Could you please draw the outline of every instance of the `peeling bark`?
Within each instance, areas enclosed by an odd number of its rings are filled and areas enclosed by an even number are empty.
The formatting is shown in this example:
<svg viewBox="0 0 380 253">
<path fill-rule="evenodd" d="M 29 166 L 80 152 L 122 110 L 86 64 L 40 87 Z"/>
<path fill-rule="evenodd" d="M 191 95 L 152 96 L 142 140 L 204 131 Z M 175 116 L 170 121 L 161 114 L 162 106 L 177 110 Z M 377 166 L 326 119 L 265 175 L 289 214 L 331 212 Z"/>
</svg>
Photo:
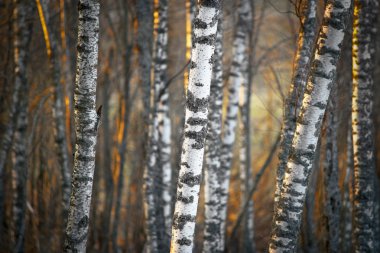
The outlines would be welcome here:
<svg viewBox="0 0 380 253">
<path fill-rule="evenodd" d="M 320 133 L 323 118 L 330 93 L 331 88 L 334 84 L 336 73 L 336 66 L 340 56 L 341 48 L 350 11 L 351 4 L 351 0 L 330 0 L 327 4 L 322 25 L 319 36 L 310 75 L 303 100 L 300 114 L 297 118 L 297 123 L 295 133 L 290 151 L 279 198 L 275 210 L 269 247 L 269 252 L 293 252 L 296 248 L 301 221 L 308 181 L 312 166 Z"/>
<path fill-rule="evenodd" d="M 376 33 L 376 20 L 379 4 L 377 0 L 354 0 L 354 7 L 353 36 L 352 42 L 353 80 L 352 109 L 352 123 L 353 145 L 354 167 L 354 195 L 353 216 L 354 224 L 353 235 L 355 252 L 374 252 L 374 202 L 375 194 L 373 178 L 375 174 L 374 145 L 372 112 L 373 108 L 373 84 L 375 43 Z"/>
<path fill-rule="evenodd" d="M 173 220 L 171 246 L 171 253 L 191 253 L 193 248 L 195 221 L 198 203 L 203 161 L 204 145 L 207 132 L 209 95 L 210 95 L 210 86 L 212 75 L 212 70 L 220 4 L 219 0 L 203 0 L 199 2 L 199 10 L 193 25 L 193 37 L 191 61 L 191 67 L 189 77 L 189 84 L 186 104 L 184 134 L 182 148 L 181 160 L 177 190 L 177 196 Z"/>
<path fill-rule="evenodd" d="M 78 28 L 77 57 L 77 68 L 76 81 L 74 93 L 74 106 L 75 124 L 76 140 L 74 160 L 74 167 L 72 177 L 72 188 L 68 220 L 66 230 L 64 252 L 76 252 L 84 253 L 86 250 L 87 237 L 89 229 L 89 220 L 91 199 L 95 162 L 95 150 L 97 138 L 97 132 L 100 121 L 100 111 L 96 112 L 96 89 L 98 54 L 99 22 L 99 15 L 100 5 L 98 0 L 80 0 L 78 4 L 79 19 Z"/>
</svg>

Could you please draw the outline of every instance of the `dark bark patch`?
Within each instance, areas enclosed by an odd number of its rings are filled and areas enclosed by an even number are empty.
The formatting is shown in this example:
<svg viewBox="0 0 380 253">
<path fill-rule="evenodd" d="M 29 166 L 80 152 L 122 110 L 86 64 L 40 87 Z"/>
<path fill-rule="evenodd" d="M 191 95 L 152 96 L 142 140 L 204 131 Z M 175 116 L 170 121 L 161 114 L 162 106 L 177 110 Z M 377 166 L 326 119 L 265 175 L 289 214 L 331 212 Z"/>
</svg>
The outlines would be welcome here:
<svg viewBox="0 0 380 253">
<path fill-rule="evenodd" d="M 209 101 L 209 97 L 203 98 L 196 98 L 192 92 L 190 91 L 188 91 L 187 95 L 187 99 L 186 106 L 189 110 L 196 113 L 201 111 L 204 112 L 205 112 L 208 106 Z"/>
<path fill-rule="evenodd" d="M 207 124 L 207 119 L 199 118 L 192 117 L 187 120 L 187 124 L 194 126 L 195 125 L 202 125 L 202 126 L 206 124 Z"/>
<path fill-rule="evenodd" d="M 192 196 L 188 197 L 184 197 L 182 193 L 183 192 L 180 192 L 177 197 L 177 200 L 182 202 L 186 204 L 193 203 L 194 199 L 194 197 Z"/>
<path fill-rule="evenodd" d="M 184 245 L 189 246 L 191 245 L 192 241 L 188 239 L 184 238 L 177 240 L 177 243 L 182 246 Z"/>
<path fill-rule="evenodd" d="M 194 185 L 199 185 L 201 180 L 201 175 L 196 175 L 195 177 L 194 173 L 190 172 L 186 173 L 184 175 L 180 177 L 180 182 L 185 184 L 191 187 L 196 186 Z"/>
<path fill-rule="evenodd" d="M 195 216 L 189 215 L 180 215 L 177 213 L 175 213 L 173 217 L 173 228 L 177 229 L 182 230 L 187 222 L 195 222 Z"/>
<path fill-rule="evenodd" d="M 201 149 L 204 147 L 205 139 L 205 138 L 207 134 L 207 129 L 208 128 L 204 127 L 199 131 L 187 131 L 184 133 L 185 137 L 196 140 L 195 141 L 195 143 L 191 144 L 192 148 L 197 149 Z"/>
</svg>

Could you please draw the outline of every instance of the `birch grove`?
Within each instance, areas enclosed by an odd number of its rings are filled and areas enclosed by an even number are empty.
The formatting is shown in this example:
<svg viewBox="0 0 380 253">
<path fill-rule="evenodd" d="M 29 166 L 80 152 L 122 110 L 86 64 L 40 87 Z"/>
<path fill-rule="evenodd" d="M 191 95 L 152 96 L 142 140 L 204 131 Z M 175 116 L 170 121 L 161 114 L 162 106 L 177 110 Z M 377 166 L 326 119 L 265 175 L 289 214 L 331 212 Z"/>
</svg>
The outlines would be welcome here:
<svg viewBox="0 0 380 253">
<path fill-rule="evenodd" d="M 380 148 L 380 86 L 376 85 L 380 80 L 379 0 L 289 0 L 285 1 L 217 0 L 151 0 L 101 1 L 1 0 L 0 9 L 0 252 L 76 252 L 213 253 L 298 252 L 378 252 L 380 248 Z"/>
</svg>

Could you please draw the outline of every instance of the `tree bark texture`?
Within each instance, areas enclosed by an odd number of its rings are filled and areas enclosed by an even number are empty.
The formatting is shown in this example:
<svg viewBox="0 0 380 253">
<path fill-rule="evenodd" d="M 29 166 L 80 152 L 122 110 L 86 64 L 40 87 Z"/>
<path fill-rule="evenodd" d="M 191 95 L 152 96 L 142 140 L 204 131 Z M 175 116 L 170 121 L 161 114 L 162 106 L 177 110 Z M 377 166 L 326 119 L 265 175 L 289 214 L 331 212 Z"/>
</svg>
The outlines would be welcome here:
<svg viewBox="0 0 380 253">
<path fill-rule="evenodd" d="M 193 248 L 195 222 L 197 210 L 202 171 L 204 147 L 207 132 L 208 114 L 208 110 L 213 61 L 220 3 L 218 0 L 203 0 L 199 2 L 199 10 L 193 24 L 193 39 L 190 71 L 189 76 L 189 84 L 186 101 L 184 133 L 180 167 L 177 189 L 177 197 L 176 201 L 172 228 L 171 253 L 191 253 Z"/>
<path fill-rule="evenodd" d="M 225 238 L 226 220 L 227 212 L 228 194 L 232 161 L 233 153 L 233 147 L 236 136 L 237 117 L 239 108 L 239 90 L 244 78 L 242 65 L 248 45 L 248 30 L 252 19 L 251 6 L 249 0 L 240 0 L 237 11 L 238 13 L 238 17 L 233 45 L 233 58 L 229 78 L 229 84 L 228 99 L 229 99 L 226 118 L 224 123 L 221 158 L 221 204 L 221 212 L 222 224 L 221 228 L 222 238 Z"/>
<path fill-rule="evenodd" d="M 375 46 L 376 18 L 379 5 L 377 0 L 354 0 L 353 38 L 352 42 L 353 82 L 352 107 L 352 123 L 353 145 L 354 167 L 354 200 L 353 211 L 354 227 L 353 232 L 355 252 L 374 252 L 374 201 L 375 195 L 373 178 L 375 174 L 374 146 L 373 123 L 372 118 L 373 96 L 373 83 L 374 61 Z"/>
<path fill-rule="evenodd" d="M 351 0 L 337 0 L 335 1 L 328 1 L 326 7 L 322 25 L 319 36 L 309 79 L 304 96 L 300 114 L 297 118 L 297 124 L 282 184 L 280 197 L 275 208 L 271 237 L 269 248 L 269 252 L 293 252 L 296 248 L 308 181 L 314 158 L 323 118 L 330 93 L 331 88 L 334 84 L 337 63 L 339 58 L 348 18 L 350 13 Z"/>
<path fill-rule="evenodd" d="M 221 162 L 220 158 L 221 148 L 222 116 L 223 94 L 223 87 L 222 50 L 223 34 L 221 18 L 222 14 L 219 14 L 219 18 L 215 46 L 214 61 L 212 77 L 210 89 L 211 94 L 209 104 L 208 126 L 205 151 L 205 169 L 204 173 L 205 177 L 205 221 L 204 234 L 203 251 L 204 253 L 215 252 L 223 252 L 223 244 L 224 238 L 221 237 L 221 227 L 222 221 L 220 215 L 221 208 L 220 203 L 220 172 Z"/>
<path fill-rule="evenodd" d="M 294 69 L 292 80 L 290 86 L 289 94 L 285 102 L 284 107 L 283 124 L 282 124 L 280 149 L 279 154 L 279 162 L 277 172 L 274 205 L 276 206 L 281 191 L 282 183 L 284 177 L 286 166 L 291 148 L 294 134 L 296 127 L 296 119 L 300 111 L 309 72 L 309 69 L 314 47 L 314 43 L 317 33 L 317 5 L 316 0 L 307 1 L 305 1 L 303 7 L 304 8 L 301 26 L 298 38 L 298 45 L 295 58 Z"/>
<path fill-rule="evenodd" d="M 162 188 L 160 192 L 161 196 L 157 196 L 160 204 L 158 208 L 162 208 L 161 212 L 163 213 L 165 230 L 164 234 L 166 234 L 163 239 L 166 241 L 170 240 L 172 213 L 171 209 L 172 201 L 172 192 L 171 177 L 172 173 L 171 164 L 171 120 L 169 116 L 169 93 L 166 86 L 167 78 L 167 58 L 168 36 L 168 25 L 167 20 L 168 8 L 168 4 L 167 0 L 160 0 L 157 7 L 156 5 L 158 16 L 158 25 L 156 28 L 156 40 L 154 66 L 154 84 L 157 88 L 157 92 L 155 95 L 155 104 L 157 111 L 158 143 L 159 147 L 157 151 L 157 160 L 162 182 L 161 183 Z"/>
<path fill-rule="evenodd" d="M 12 173 L 15 187 L 13 190 L 14 197 L 13 202 L 13 219 L 14 239 L 13 252 L 20 253 L 25 251 L 24 247 L 26 220 L 27 183 L 28 165 L 27 143 L 28 113 L 28 98 L 29 88 L 27 76 L 27 69 L 29 54 L 28 50 L 32 34 L 32 23 L 28 20 L 31 16 L 33 11 L 33 4 L 26 0 L 14 0 L 14 9 L 13 13 L 14 21 L 13 27 L 14 35 L 14 62 L 15 66 L 14 71 L 15 77 L 14 84 L 13 99 L 10 114 L 10 121 L 14 121 L 13 116 L 17 113 L 15 125 L 9 124 L 7 134 L 11 134 L 4 137 L 4 144 L 10 145 L 4 149 L 9 149 L 12 141 L 12 133 L 14 130 L 14 164 Z M 7 150 L 5 150 L 4 163 L 4 167 Z M 1 190 L 4 190 L 2 186 Z"/>
<path fill-rule="evenodd" d="M 337 120 L 337 110 L 336 105 L 337 87 L 333 87 L 331 93 L 325 118 L 326 126 L 326 146 L 323 167 L 323 185 L 324 189 L 323 194 L 324 200 L 323 219 L 323 223 L 326 234 L 326 238 L 324 238 L 324 251 L 329 252 L 339 252 L 339 230 L 341 206 L 341 195 L 339 185 L 338 150 L 337 143 L 338 145 L 337 134 L 338 127 Z"/>
<path fill-rule="evenodd" d="M 95 150 L 97 138 L 97 132 L 100 121 L 100 112 L 96 112 L 96 91 L 98 52 L 99 24 L 99 15 L 100 5 L 98 0 L 80 0 L 78 4 L 79 19 L 78 28 L 77 59 L 76 80 L 74 94 L 74 107 L 76 140 L 74 160 L 74 165 L 72 177 L 72 188 L 68 220 L 66 230 L 64 252 L 76 252 L 84 253 L 86 250 L 87 237 L 89 229 L 89 219 L 91 198 L 95 163 Z"/>
</svg>

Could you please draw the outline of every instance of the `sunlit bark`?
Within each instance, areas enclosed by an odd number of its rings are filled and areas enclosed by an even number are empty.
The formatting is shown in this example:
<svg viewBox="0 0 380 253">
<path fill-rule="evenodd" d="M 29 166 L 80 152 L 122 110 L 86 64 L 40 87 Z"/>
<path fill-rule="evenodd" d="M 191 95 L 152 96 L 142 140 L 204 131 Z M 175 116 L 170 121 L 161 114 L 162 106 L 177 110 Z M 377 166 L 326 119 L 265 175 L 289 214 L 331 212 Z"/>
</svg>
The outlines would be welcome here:
<svg viewBox="0 0 380 253">
<path fill-rule="evenodd" d="M 379 4 L 377 0 L 354 0 L 354 7 L 353 33 L 352 46 L 352 57 L 353 67 L 352 71 L 353 81 L 352 108 L 352 123 L 353 145 L 354 167 L 354 194 L 353 217 L 354 222 L 353 235 L 355 252 L 374 252 L 374 200 L 375 196 L 374 187 L 374 178 L 375 172 L 373 123 L 372 119 L 373 97 L 373 88 L 374 54 L 375 49 L 374 45 L 376 36 L 376 20 Z"/>
<path fill-rule="evenodd" d="M 351 0 L 337 0 L 335 1 L 328 1 L 325 11 L 322 27 L 320 31 L 311 71 L 304 97 L 300 114 L 297 118 L 297 124 L 282 184 L 280 197 L 278 203 L 275 207 L 275 211 L 269 248 L 269 252 L 293 252 L 296 248 L 308 182 L 315 154 L 323 118 L 332 86 L 333 86 L 336 73 L 336 65 L 339 58 L 342 44 L 349 15 L 351 4 Z"/>
<path fill-rule="evenodd" d="M 220 8 L 220 2 L 217 0 L 203 0 L 199 2 L 199 11 L 194 21 L 193 40 L 189 81 L 186 103 L 184 134 L 182 148 L 181 160 L 177 190 L 177 196 L 173 220 L 171 246 L 171 253 L 191 253 L 193 248 L 195 223 L 199 196 L 203 161 L 203 157 L 205 141 L 207 131 L 208 115 L 208 109 L 213 62 L 212 59 L 214 52 L 218 21 L 218 15 Z"/>
</svg>

